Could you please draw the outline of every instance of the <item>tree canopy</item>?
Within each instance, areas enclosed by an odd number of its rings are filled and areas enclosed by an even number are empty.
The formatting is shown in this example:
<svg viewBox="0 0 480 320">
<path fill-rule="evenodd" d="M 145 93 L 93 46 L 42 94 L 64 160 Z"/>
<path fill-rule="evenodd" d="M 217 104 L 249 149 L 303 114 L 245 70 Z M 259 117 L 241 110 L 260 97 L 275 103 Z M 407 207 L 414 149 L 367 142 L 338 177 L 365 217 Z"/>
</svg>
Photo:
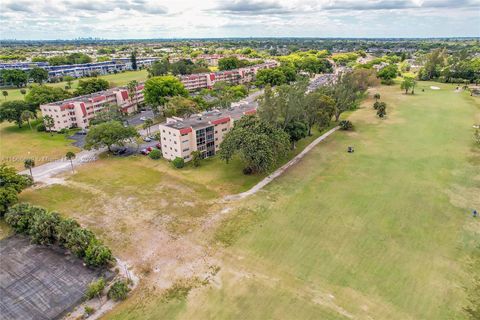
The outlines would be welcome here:
<svg viewBox="0 0 480 320">
<path fill-rule="evenodd" d="M 37 86 L 33 86 L 25 96 L 25 101 L 36 108 L 37 108 L 41 105 L 70 98 L 71 94 L 67 91 L 61 88 L 54 87 L 42 85 Z"/>
<path fill-rule="evenodd" d="M 35 108 L 31 105 L 24 101 L 18 100 L 9 101 L 3 102 L 0 108 L 0 122 L 6 121 L 10 122 L 14 122 L 20 128 L 22 127 L 25 118 L 22 116 L 25 111 L 34 111 Z"/>
<path fill-rule="evenodd" d="M 261 120 L 255 116 L 245 116 L 236 122 L 234 127 L 226 135 L 220 146 L 219 156 L 228 163 L 235 154 L 238 154 L 244 163 L 244 173 L 254 173 L 267 171 L 275 166 L 287 154 L 290 144 L 289 135 L 282 130 L 277 128 L 273 125 Z"/>
<path fill-rule="evenodd" d="M 79 80 L 78 86 L 75 92 L 75 95 L 86 95 L 97 92 L 106 90 L 110 87 L 108 81 L 100 78 L 90 78 L 92 79 L 83 80 Z"/>
<path fill-rule="evenodd" d="M 110 152 L 113 145 L 123 146 L 127 140 L 139 137 L 137 130 L 133 127 L 124 127 L 120 122 L 116 121 L 110 121 L 108 122 L 102 123 L 91 127 L 86 136 L 86 142 L 85 147 L 87 150 L 94 149 L 98 149 L 102 147 L 107 147 Z"/>
<path fill-rule="evenodd" d="M 183 84 L 174 76 L 161 76 L 159 77 L 153 77 L 146 81 L 144 89 L 145 102 L 155 107 L 162 106 L 166 103 L 168 97 L 179 96 L 187 97 L 189 92 L 185 89 Z"/>
</svg>

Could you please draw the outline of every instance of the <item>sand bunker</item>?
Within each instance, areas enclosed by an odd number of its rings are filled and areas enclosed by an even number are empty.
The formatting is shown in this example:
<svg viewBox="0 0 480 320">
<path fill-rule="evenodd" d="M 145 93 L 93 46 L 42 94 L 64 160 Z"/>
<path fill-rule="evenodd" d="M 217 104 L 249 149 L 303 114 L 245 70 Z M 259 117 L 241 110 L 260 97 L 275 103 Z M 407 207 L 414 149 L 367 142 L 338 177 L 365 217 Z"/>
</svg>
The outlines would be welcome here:
<svg viewBox="0 0 480 320">
<path fill-rule="evenodd" d="M 430 86 L 430 89 L 435 90 L 440 90 L 440 88 L 436 86 Z"/>
</svg>

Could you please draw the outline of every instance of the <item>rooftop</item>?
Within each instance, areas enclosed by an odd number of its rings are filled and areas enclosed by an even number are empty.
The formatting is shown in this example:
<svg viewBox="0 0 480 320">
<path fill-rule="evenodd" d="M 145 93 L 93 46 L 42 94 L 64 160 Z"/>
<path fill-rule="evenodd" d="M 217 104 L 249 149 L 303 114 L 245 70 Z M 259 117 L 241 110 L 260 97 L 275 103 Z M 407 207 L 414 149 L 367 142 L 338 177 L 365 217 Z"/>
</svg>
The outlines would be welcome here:
<svg viewBox="0 0 480 320">
<path fill-rule="evenodd" d="M 161 124 L 178 130 L 188 128 L 192 128 L 196 130 L 210 126 L 215 124 L 215 122 L 222 123 L 224 119 L 229 119 L 238 120 L 244 115 L 251 113 L 256 112 L 256 105 L 252 103 L 244 103 L 227 109 L 219 110 L 217 109 L 193 115 L 187 118 L 182 119 L 180 118 L 172 118 L 168 119 L 166 123 Z"/>
</svg>

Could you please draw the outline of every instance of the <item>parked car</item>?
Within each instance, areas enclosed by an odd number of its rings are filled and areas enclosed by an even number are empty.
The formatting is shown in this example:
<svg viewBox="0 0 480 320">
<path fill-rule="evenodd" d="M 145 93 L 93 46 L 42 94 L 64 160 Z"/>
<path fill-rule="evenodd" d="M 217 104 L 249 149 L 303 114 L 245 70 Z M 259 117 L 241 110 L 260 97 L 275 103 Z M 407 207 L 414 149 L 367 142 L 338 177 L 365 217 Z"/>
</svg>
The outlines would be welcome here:
<svg viewBox="0 0 480 320">
<path fill-rule="evenodd" d="M 148 155 L 153 149 L 152 147 L 148 147 L 146 148 L 141 150 L 141 154 L 146 155 Z"/>
<path fill-rule="evenodd" d="M 142 139 L 146 142 L 150 142 L 153 140 L 149 137 L 145 137 Z"/>
<path fill-rule="evenodd" d="M 142 121 L 146 121 L 148 119 L 145 117 L 140 117 L 141 122 Z"/>
<path fill-rule="evenodd" d="M 158 143 L 154 146 L 158 149 L 161 150 L 162 148 L 161 147 L 161 143 Z"/>
<path fill-rule="evenodd" d="M 87 133 L 88 132 L 84 129 L 83 129 L 79 131 L 75 134 L 82 135 L 86 135 Z"/>
</svg>

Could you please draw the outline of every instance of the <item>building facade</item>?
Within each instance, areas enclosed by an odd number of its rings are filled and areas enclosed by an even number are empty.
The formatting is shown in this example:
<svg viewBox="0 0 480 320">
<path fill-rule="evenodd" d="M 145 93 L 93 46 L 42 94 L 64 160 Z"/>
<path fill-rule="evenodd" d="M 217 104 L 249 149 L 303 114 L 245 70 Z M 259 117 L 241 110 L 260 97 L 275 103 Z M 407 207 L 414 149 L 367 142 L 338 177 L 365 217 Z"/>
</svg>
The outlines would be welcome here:
<svg viewBox="0 0 480 320">
<path fill-rule="evenodd" d="M 91 120 L 100 112 L 109 106 L 118 106 L 122 112 L 129 114 L 137 110 L 137 104 L 144 102 L 143 90 L 144 86 L 140 83 L 137 87 L 135 96 L 130 97 L 127 87 L 119 87 L 99 92 L 89 95 L 81 96 L 61 101 L 42 105 L 40 107 L 43 116 L 49 116 L 53 118 L 54 124 L 53 131 L 59 131 L 63 129 L 76 128 L 80 128 L 84 129 L 88 127 Z"/>
<path fill-rule="evenodd" d="M 235 121 L 246 115 L 256 114 L 256 107 L 248 104 L 244 104 L 225 110 L 214 110 L 195 115 L 184 119 L 176 117 L 168 118 L 166 122 L 159 125 L 161 139 L 162 153 L 163 157 L 169 160 L 173 160 L 178 157 L 183 158 L 186 163 L 191 160 L 193 151 L 199 151 L 202 158 L 210 157 L 216 154 L 225 135 L 233 126 Z"/>
<path fill-rule="evenodd" d="M 257 72 L 262 69 L 270 68 L 274 68 L 278 66 L 278 62 L 274 61 L 267 61 L 265 63 L 243 68 L 209 73 L 203 73 L 180 76 L 181 81 L 187 90 L 191 91 L 200 90 L 206 88 L 212 88 L 216 82 L 224 81 L 234 85 L 246 83 L 253 81 Z"/>
</svg>

